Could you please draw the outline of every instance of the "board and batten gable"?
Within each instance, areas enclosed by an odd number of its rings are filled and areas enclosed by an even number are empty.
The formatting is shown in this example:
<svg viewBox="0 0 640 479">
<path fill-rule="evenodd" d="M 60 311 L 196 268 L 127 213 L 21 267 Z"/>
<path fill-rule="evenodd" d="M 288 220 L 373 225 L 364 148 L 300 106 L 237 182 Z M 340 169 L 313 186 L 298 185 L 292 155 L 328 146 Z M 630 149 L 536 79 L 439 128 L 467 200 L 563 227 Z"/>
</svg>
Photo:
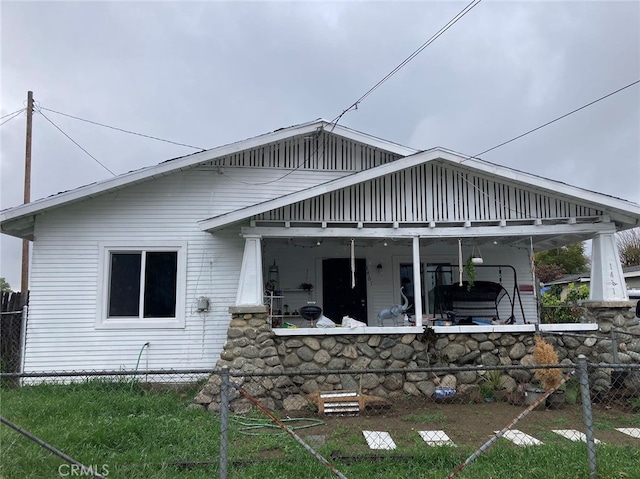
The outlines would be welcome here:
<svg viewBox="0 0 640 479">
<path fill-rule="evenodd" d="M 531 187 L 503 179 L 499 180 L 486 174 L 441 161 L 433 161 L 409 168 L 256 215 L 254 219 L 260 221 L 322 221 L 379 223 L 400 222 L 404 224 L 429 222 L 450 223 L 467 221 L 482 222 L 496 222 L 502 220 L 522 220 L 531 219 L 552 220 L 571 217 L 596 217 L 604 214 L 602 210 L 562 198 L 547 191 L 535 191 Z"/>
<path fill-rule="evenodd" d="M 229 320 L 228 308 L 234 304 L 244 245 L 237 226 L 212 234 L 203 232 L 196 223 L 202 218 L 251 205 L 332 179 L 336 173 L 297 171 L 288 176 L 286 183 L 275 182 L 250 189 L 247 185 L 280 177 L 283 172 L 273 169 L 231 168 L 222 175 L 216 167 L 204 165 L 40 214 L 36 220 L 31 272 L 31 294 L 24 367 L 26 371 L 134 368 L 145 342 L 150 344 L 142 356 L 145 368 L 185 368 L 210 367 L 215 364 L 224 343 Z M 176 245 L 185 247 L 185 278 L 177 278 L 184 289 L 178 309 L 183 311 L 182 323 L 170 328 L 100 328 L 104 274 L 100 259 L 108 245 L 120 247 Z M 206 313 L 198 313 L 194 304 L 201 295 L 210 298 L 210 310 Z"/>
</svg>

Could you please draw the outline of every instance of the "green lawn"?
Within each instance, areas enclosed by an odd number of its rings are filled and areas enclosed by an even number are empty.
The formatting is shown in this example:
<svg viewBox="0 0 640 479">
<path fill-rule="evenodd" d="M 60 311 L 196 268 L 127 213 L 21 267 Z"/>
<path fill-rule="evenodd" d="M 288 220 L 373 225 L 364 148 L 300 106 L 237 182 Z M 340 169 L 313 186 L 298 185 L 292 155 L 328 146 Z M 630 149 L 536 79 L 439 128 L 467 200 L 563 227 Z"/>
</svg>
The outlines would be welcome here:
<svg viewBox="0 0 640 479">
<path fill-rule="evenodd" d="M 186 408 L 195 392 L 150 391 L 136 384 L 93 381 L 77 385 L 46 385 L 0 390 L 0 407 L 2 416 L 77 460 L 110 478 L 218 478 L 219 418 L 202 410 Z M 427 478 L 443 478 L 474 451 L 468 448 L 427 448 L 419 439 L 400 450 L 381 455 L 367 450 L 360 431 L 335 430 L 317 450 L 348 478 L 386 479 Z M 229 479 L 330 478 L 336 477 L 290 437 L 266 432 L 255 436 L 242 434 L 238 423 L 233 422 L 229 432 L 229 456 L 228 475 Z M 501 440 L 456 477 L 462 478 L 588 478 L 585 446 L 558 439 L 537 447 L 519 448 Z M 0 424 L 0 478 L 42 478 L 73 477 L 64 461 L 8 427 Z M 637 446 L 598 446 L 599 478 L 640 478 L 640 451 Z M 331 451 L 339 451 L 346 458 L 330 460 Z M 313 434 L 312 428 L 299 435 Z"/>
</svg>

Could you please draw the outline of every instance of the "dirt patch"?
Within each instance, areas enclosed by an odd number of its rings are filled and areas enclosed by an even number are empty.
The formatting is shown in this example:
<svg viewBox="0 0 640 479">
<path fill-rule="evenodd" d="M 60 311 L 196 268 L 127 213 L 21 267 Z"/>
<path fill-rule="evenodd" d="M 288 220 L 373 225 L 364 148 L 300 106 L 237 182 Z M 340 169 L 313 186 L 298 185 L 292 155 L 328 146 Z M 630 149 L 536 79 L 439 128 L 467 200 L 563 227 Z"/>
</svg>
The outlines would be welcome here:
<svg viewBox="0 0 640 479">
<path fill-rule="evenodd" d="M 325 421 L 323 425 L 299 431 L 302 437 L 309 435 L 324 435 L 328 441 L 334 438 L 362 435 L 361 430 L 386 431 L 390 433 L 398 447 L 414 445 L 421 440 L 417 432 L 421 430 L 444 430 L 455 444 L 473 447 L 478 447 L 491 437 L 495 431 L 502 429 L 518 416 L 526 408 L 503 402 L 497 402 L 473 404 L 441 404 L 422 398 L 402 398 L 394 401 L 391 407 L 365 411 L 356 416 L 319 415 L 309 412 L 290 413 L 290 417 L 318 417 Z M 544 441 L 557 438 L 551 429 L 573 429 L 584 432 L 585 429 L 581 405 L 567 405 L 559 409 L 534 410 L 512 427 Z M 625 445 L 638 445 L 640 440 L 620 433 L 615 428 L 640 427 L 640 414 L 614 408 L 608 409 L 594 405 L 593 411 L 594 433 L 596 438 L 608 444 Z"/>
</svg>

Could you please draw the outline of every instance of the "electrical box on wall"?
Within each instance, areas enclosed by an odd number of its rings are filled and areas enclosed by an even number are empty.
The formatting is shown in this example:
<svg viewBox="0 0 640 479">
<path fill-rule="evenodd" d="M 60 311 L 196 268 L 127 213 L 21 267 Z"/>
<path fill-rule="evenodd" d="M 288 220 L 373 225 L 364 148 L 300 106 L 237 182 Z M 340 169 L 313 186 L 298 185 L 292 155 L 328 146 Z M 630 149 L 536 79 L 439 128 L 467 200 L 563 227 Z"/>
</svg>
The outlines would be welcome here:
<svg viewBox="0 0 640 479">
<path fill-rule="evenodd" d="M 203 296 L 198 298 L 197 303 L 197 311 L 200 312 L 207 312 L 209 309 L 209 299 Z"/>
</svg>

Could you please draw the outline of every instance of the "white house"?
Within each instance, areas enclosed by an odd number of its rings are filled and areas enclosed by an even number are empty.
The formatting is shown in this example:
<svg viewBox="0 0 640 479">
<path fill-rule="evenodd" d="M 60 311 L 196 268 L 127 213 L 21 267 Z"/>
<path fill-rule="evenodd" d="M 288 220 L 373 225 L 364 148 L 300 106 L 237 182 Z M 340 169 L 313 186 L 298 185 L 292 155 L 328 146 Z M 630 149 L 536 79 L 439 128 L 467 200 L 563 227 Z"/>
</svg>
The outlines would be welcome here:
<svg viewBox="0 0 640 479">
<path fill-rule="evenodd" d="M 495 284 L 505 295 L 486 316 L 532 324 L 538 318 L 531 253 L 589 239 L 593 240 L 591 290 L 592 300 L 627 300 L 626 291 L 613 233 L 640 225 L 640 205 L 437 148 L 421 152 L 319 120 L 173 160 L 0 212 L 1 233 L 33 240 L 29 309 L 22 370 L 43 371 L 134 368 L 143 348 L 147 347 L 145 368 L 213 368 L 220 355 L 230 320 L 229 308 L 263 305 L 265 290 L 278 291 L 270 312 L 285 319 L 311 301 L 322 307 L 326 316 L 339 322 L 345 314 L 366 323 L 376 335 L 401 328 L 416 330 L 429 318 L 439 316 L 438 287 L 469 280 L 466 272 L 461 279 L 458 266 L 473 254 L 483 258 L 474 281 Z M 401 287 L 409 297 L 415 326 L 396 326 L 389 320 L 378 327 L 378 311 L 401 302 Z"/>
</svg>

